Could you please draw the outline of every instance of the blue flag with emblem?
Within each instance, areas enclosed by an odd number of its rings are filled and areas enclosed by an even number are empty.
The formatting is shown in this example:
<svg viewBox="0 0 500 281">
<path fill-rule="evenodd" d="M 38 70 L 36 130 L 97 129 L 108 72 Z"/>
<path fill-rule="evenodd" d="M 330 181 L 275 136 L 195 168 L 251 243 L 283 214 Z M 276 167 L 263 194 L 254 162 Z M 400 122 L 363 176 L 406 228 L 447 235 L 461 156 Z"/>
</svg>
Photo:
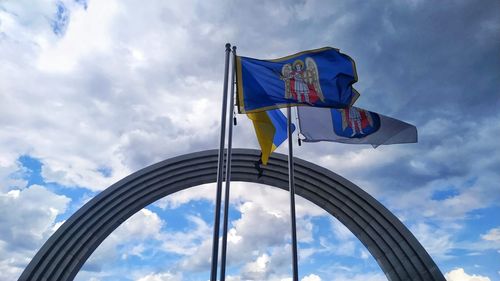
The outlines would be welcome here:
<svg viewBox="0 0 500 281">
<path fill-rule="evenodd" d="M 338 49 L 327 47 L 319 49 L 306 51 L 282 58 L 271 60 L 263 60 L 238 56 L 236 60 L 237 95 L 238 109 L 240 113 L 250 113 L 291 106 L 300 105 L 319 107 L 342 108 L 352 105 L 359 95 L 351 85 L 357 81 L 357 75 L 354 61 L 347 55 L 340 53 Z"/>
<path fill-rule="evenodd" d="M 274 150 L 287 139 L 287 120 L 284 114 L 278 109 L 265 111 L 252 113 L 247 113 L 247 116 L 252 120 L 258 141 L 262 151 L 261 159 L 263 164 L 266 165 L 269 157 Z M 292 131 L 296 130 L 295 127 L 292 123 Z"/>
</svg>

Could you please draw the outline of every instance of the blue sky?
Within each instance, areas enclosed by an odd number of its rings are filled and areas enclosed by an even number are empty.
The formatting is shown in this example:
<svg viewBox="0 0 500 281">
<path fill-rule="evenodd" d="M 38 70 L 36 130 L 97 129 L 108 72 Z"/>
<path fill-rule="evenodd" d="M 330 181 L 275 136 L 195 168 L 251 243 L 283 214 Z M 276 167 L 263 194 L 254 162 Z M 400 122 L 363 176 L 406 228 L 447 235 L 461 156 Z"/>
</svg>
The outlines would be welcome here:
<svg viewBox="0 0 500 281">
<path fill-rule="evenodd" d="M 0 11 L 0 280 L 15 280 L 42 244 L 66 219 L 100 191 L 129 174 L 155 162 L 185 153 L 215 148 L 218 144 L 224 46 L 227 41 L 237 45 L 239 54 L 259 58 L 274 58 L 325 46 L 337 47 L 356 61 L 359 81 L 354 86 L 362 94 L 356 105 L 417 125 L 420 143 L 376 148 L 328 143 L 306 144 L 295 148 L 296 156 L 331 169 L 366 190 L 399 217 L 429 252 L 449 281 L 500 281 L 500 146 L 497 139 L 500 134 L 500 21 L 498 1 L 319 1 L 148 1 L 41 1 L 1 1 Z M 205 185 L 168 196 L 135 214 L 107 238 L 84 265 L 76 280 L 209 280 L 214 185 Z M 228 280 L 291 280 L 288 193 L 270 187 L 235 182 L 231 200 Z M 297 206 L 301 281 L 387 280 L 365 247 L 339 222 L 312 204 L 298 197 Z M 240 115 L 233 147 L 258 148 L 250 122 Z M 287 152 L 285 145 L 277 150 Z"/>
</svg>

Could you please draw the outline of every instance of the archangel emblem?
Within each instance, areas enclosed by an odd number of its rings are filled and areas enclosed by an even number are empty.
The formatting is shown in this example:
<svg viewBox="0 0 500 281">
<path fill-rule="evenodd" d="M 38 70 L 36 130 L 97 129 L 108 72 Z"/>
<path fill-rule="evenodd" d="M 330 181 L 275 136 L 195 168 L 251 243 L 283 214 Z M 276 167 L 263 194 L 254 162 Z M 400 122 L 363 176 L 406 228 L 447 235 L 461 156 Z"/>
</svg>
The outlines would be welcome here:
<svg viewBox="0 0 500 281">
<path fill-rule="evenodd" d="M 380 118 L 378 114 L 374 113 L 355 107 L 351 107 L 344 109 L 339 109 L 340 116 L 342 121 L 341 125 L 342 129 L 338 130 L 334 125 L 335 134 L 346 137 L 355 138 L 359 138 L 364 137 L 373 133 L 379 129 L 380 125 Z"/>
<path fill-rule="evenodd" d="M 315 62 L 310 56 L 305 59 L 305 66 L 303 61 L 298 59 L 293 62 L 293 64 L 288 63 L 283 66 L 281 78 L 285 83 L 285 99 L 292 99 L 298 102 L 305 103 L 312 105 L 318 100 L 324 101 L 324 97 L 320 86 L 318 68 Z"/>
</svg>

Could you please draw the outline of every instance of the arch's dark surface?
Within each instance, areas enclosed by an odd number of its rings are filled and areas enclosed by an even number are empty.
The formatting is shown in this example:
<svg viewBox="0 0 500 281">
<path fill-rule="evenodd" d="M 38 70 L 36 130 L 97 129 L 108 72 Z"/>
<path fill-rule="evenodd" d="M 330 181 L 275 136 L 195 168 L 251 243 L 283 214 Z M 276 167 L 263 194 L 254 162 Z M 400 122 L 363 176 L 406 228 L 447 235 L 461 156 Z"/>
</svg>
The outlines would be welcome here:
<svg viewBox="0 0 500 281">
<path fill-rule="evenodd" d="M 86 204 L 61 226 L 42 247 L 23 272 L 19 280 L 73 280 L 80 269 L 91 254 L 108 235 L 130 216 L 149 204 L 169 194 L 195 186 L 216 181 L 217 157 L 218 150 L 209 150 L 184 155 L 166 160 L 143 169 L 125 178 L 109 187 Z M 350 229 L 367 248 L 377 261 L 389 280 L 446 280 L 426 251 L 405 226 L 389 211 L 371 196 L 349 181 L 326 169 L 301 159 L 295 159 L 296 193 L 319 206 L 334 216 Z M 242 149 L 234 149 L 232 159 L 232 180 L 265 184 L 288 190 L 287 157 L 283 155 L 274 153 L 267 166 L 260 168 L 257 164 L 260 152 L 256 150 Z"/>
</svg>

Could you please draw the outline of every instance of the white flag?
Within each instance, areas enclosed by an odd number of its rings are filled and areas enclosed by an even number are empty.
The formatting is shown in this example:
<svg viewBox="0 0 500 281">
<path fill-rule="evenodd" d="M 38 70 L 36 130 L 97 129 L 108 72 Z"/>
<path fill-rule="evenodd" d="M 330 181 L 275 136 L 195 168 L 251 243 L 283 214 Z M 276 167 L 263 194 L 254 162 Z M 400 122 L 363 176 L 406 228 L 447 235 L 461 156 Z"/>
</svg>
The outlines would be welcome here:
<svg viewBox="0 0 500 281">
<path fill-rule="evenodd" d="M 353 144 L 370 144 L 375 147 L 385 144 L 412 143 L 417 142 L 417 131 L 415 126 L 402 121 L 356 107 L 351 107 L 343 109 L 335 109 L 311 107 L 298 107 L 298 113 L 300 129 L 301 134 L 306 138 L 302 141 L 308 142 L 329 141 Z"/>
</svg>

